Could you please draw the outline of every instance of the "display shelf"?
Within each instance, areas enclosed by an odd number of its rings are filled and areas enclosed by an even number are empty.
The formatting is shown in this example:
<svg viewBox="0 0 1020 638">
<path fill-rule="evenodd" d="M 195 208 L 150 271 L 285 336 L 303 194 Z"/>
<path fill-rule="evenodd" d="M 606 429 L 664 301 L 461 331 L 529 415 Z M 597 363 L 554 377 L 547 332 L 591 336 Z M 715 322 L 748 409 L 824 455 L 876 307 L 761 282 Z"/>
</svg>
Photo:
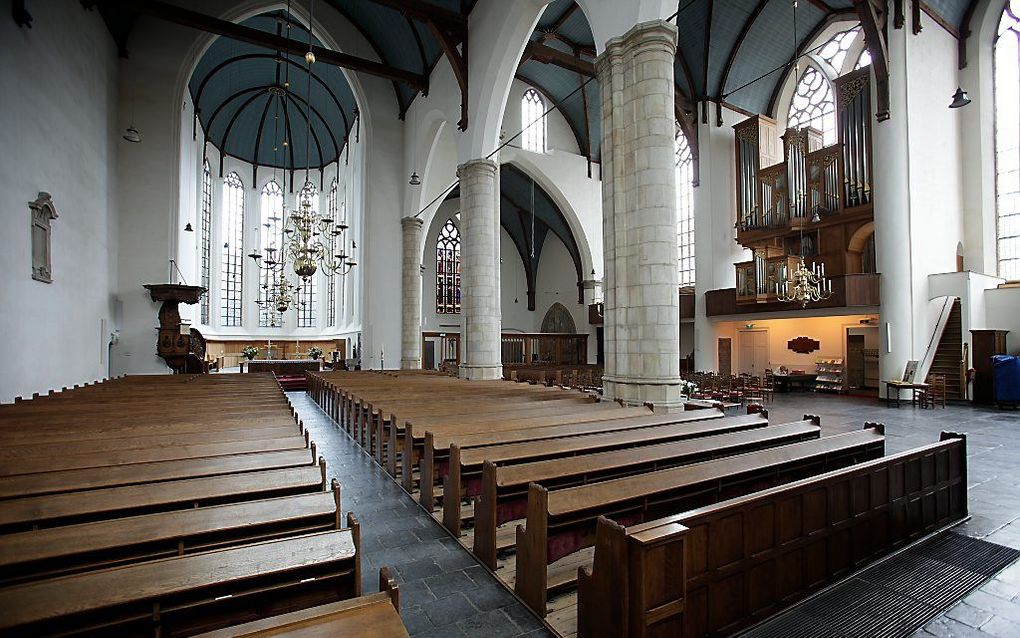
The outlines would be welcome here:
<svg viewBox="0 0 1020 638">
<path fill-rule="evenodd" d="M 843 393 L 845 385 L 845 369 L 843 358 L 836 359 L 820 358 L 816 360 L 816 368 L 815 391 L 821 391 Z"/>
</svg>

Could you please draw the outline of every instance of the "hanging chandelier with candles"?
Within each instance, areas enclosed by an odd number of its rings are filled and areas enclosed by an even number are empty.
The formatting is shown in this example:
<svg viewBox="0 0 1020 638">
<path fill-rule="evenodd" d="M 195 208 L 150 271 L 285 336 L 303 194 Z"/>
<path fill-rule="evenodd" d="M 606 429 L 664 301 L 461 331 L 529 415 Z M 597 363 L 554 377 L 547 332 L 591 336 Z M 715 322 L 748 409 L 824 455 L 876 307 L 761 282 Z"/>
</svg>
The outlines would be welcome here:
<svg viewBox="0 0 1020 638">
<path fill-rule="evenodd" d="M 278 327 L 276 323 L 277 314 L 284 314 L 294 302 L 299 288 L 288 281 L 284 273 L 280 271 L 275 279 L 269 283 L 261 285 L 260 298 L 256 300 L 256 304 L 266 309 L 269 320 L 269 327 Z"/>
<path fill-rule="evenodd" d="M 824 263 L 820 265 L 812 263 L 810 270 L 807 266 L 802 255 L 794 273 L 789 273 L 785 265 L 781 265 L 780 281 L 776 283 L 775 293 L 778 300 L 782 302 L 793 302 L 800 303 L 804 308 L 809 303 L 828 299 L 832 294 L 831 280 L 826 278 Z"/>
</svg>

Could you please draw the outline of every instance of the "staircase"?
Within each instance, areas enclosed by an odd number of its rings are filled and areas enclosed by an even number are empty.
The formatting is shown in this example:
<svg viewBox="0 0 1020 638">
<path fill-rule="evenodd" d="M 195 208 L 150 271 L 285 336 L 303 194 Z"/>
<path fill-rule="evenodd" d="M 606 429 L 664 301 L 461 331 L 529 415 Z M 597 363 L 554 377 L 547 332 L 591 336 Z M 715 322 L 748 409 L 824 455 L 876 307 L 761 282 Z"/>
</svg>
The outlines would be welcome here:
<svg viewBox="0 0 1020 638">
<path fill-rule="evenodd" d="M 962 329 L 960 299 L 955 299 L 952 306 L 938 345 L 928 375 L 941 374 L 946 376 L 946 400 L 961 400 L 965 398 L 961 395 L 961 362 L 963 355 Z"/>
</svg>

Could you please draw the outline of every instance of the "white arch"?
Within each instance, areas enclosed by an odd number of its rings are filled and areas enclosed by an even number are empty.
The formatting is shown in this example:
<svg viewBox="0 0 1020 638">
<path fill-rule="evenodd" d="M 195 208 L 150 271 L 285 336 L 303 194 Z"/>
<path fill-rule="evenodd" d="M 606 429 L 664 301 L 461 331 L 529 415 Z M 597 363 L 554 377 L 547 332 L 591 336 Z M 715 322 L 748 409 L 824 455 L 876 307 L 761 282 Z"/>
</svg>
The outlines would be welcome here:
<svg viewBox="0 0 1020 638">
<path fill-rule="evenodd" d="M 608 40 L 623 35 L 635 25 L 656 20 L 663 20 L 673 15 L 677 10 L 677 0 L 576 0 L 589 22 L 593 34 L 597 52 L 602 53 Z"/>
</svg>

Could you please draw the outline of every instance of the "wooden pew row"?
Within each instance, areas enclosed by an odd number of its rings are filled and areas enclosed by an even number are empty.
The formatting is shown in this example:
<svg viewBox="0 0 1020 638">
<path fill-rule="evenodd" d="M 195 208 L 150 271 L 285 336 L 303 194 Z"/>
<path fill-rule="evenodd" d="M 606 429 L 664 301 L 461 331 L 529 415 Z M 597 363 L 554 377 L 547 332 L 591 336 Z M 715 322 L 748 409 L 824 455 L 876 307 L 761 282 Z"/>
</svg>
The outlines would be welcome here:
<svg viewBox="0 0 1020 638">
<path fill-rule="evenodd" d="M 19 432 L 13 428 L 31 427 L 46 434 L 58 434 L 101 422 L 107 427 L 129 427 L 140 422 L 164 424 L 168 426 L 198 422 L 217 422 L 244 421 L 258 423 L 283 420 L 294 415 L 289 406 L 262 406 L 254 405 L 242 408 L 231 409 L 212 404 L 206 407 L 195 407 L 186 411 L 177 412 L 168 410 L 147 411 L 129 407 L 119 408 L 114 412 L 96 412 L 85 414 L 79 412 L 69 413 L 58 411 L 52 414 L 41 415 L 25 418 L 12 418 L 4 420 L 6 426 L 0 430 L 6 439 Z M 154 398 L 154 402 L 160 401 Z"/>
<path fill-rule="evenodd" d="M 307 449 L 287 450 L 205 458 L 165 461 L 17 475 L 0 478 L 0 499 L 7 499 L 133 485 L 225 475 L 237 475 L 254 471 L 314 465 L 316 461 L 316 450 L 313 442 L 310 455 Z"/>
<path fill-rule="evenodd" d="M 441 424 L 433 423 L 429 428 L 435 435 L 453 437 L 483 432 L 496 432 L 526 429 L 535 429 L 577 423 L 591 423 L 647 416 L 651 414 L 650 408 L 644 407 L 623 408 L 617 404 L 594 404 L 586 409 L 568 413 L 499 420 L 490 420 L 488 415 L 475 414 L 463 419 Z M 408 494 L 414 492 L 413 468 L 418 465 L 422 458 L 425 446 L 425 430 L 414 421 L 408 419 L 404 426 L 404 446 L 400 460 L 401 482 Z M 421 480 L 434 483 L 434 477 L 423 475 Z M 431 508 L 433 503 L 427 503 L 425 508 Z M 593 409 L 595 405 L 607 406 Z"/>
<path fill-rule="evenodd" d="M 0 477 L 24 474 L 151 463 L 151 462 L 219 457 L 266 452 L 306 449 L 310 443 L 307 434 L 303 437 L 292 431 L 292 436 L 264 439 L 260 438 L 213 443 L 192 443 L 187 439 L 174 446 L 148 447 L 125 450 L 105 446 L 100 450 L 83 451 L 76 446 L 69 446 L 61 455 L 6 458 L 0 466 Z M 0 449 L 0 458 L 4 458 L 6 450 Z"/>
<path fill-rule="evenodd" d="M 615 449 L 611 451 L 579 455 L 564 459 L 551 459 L 537 462 L 497 466 L 491 461 L 485 462 L 479 491 L 480 495 L 474 509 L 473 551 L 481 561 L 492 569 L 496 568 L 498 552 L 513 546 L 512 539 L 502 547 L 497 544 L 497 528 L 502 524 L 525 517 L 528 512 L 529 485 L 539 484 L 546 489 L 559 489 L 645 473 L 819 438 L 820 432 L 817 422 L 806 420 L 787 424 L 736 431 L 728 434 L 682 439 L 663 444 Z"/>
<path fill-rule="evenodd" d="M 155 559 L 195 553 L 224 547 L 341 528 L 340 487 L 334 478 L 331 492 L 322 492 L 165 512 L 9 534 L 0 535 L 0 586 Z"/>
<path fill-rule="evenodd" d="M 966 435 L 944 432 L 939 442 L 668 517 L 625 528 L 603 517 L 598 522 L 593 567 L 578 569 L 578 638 L 651 638 L 655 636 L 724 636 L 736 633 L 846 577 L 870 563 L 967 517 Z"/>
<path fill-rule="evenodd" d="M 26 583 L 0 589 L 0 634 L 11 637 L 122 635 L 187 635 L 221 628 L 243 620 L 260 618 L 360 596 L 360 532 L 356 520 L 349 514 L 349 528 L 134 564 Z"/>
<path fill-rule="evenodd" d="M 340 602 L 305 609 L 201 634 L 194 638 L 309 638 L 313 636 L 323 636 L 373 638 L 408 638 L 408 633 L 399 616 L 399 589 L 386 567 L 381 567 L 379 592 Z"/>
<path fill-rule="evenodd" d="M 215 505 L 322 491 L 326 489 L 325 462 L 320 459 L 318 466 L 303 466 L 200 478 L 167 481 L 152 483 L 12 499 L 0 501 L 0 534 L 121 517 Z"/>
<path fill-rule="evenodd" d="M 546 427 L 537 429 L 459 436 L 455 439 L 445 437 L 437 438 L 427 431 L 422 475 L 434 475 L 443 486 L 444 521 L 452 532 L 459 534 L 459 502 L 461 498 L 478 496 L 483 466 L 487 460 L 494 464 L 521 463 L 635 446 L 646 445 L 765 426 L 767 414 L 724 418 L 721 412 L 706 412 L 696 414 L 655 414 L 627 419 Z M 419 483 L 422 493 L 433 488 L 427 480 Z M 445 454 L 438 454 L 445 447 Z"/>
<path fill-rule="evenodd" d="M 77 454 L 90 454 L 105 451 L 120 451 L 167 448 L 190 444 L 210 444 L 285 438 L 301 433 L 294 423 L 279 427 L 242 429 L 158 435 L 146 435 L 75 441 L 68 451 Z M 38 455 L 38 445 L 30 441 L 20 441 L 0 449 L 0 461 L 29 457 Z"/>
<path fill-rule="evenodd" d="M 539 616 L 545 616 L 548 593 L 572 586 L 577 575 L 566 573 L 549 578 L 548 565 L 574 552 L 593 545 L 597 516 L 606 515 L 621 523 L 635 523 L 659 517 L 672 511 L 705 505 L 882 456 L 884 452 L 883 427 L 877 426 L 858 431 L 675 468 L 552 491 L 535 484 L 529 486 L 526 525 L 516 527 L 516 592 Z"/>
</svg>

